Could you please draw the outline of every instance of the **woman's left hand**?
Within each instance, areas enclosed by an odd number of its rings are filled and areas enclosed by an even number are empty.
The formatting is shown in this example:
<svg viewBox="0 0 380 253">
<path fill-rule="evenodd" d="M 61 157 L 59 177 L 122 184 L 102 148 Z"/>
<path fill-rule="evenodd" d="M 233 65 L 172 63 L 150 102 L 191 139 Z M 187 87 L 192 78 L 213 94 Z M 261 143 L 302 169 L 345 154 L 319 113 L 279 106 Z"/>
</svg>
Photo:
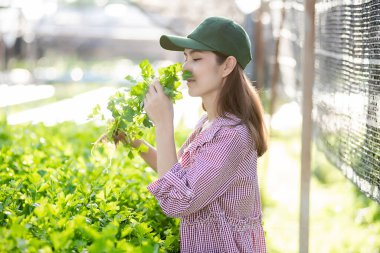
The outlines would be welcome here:
<svg viewBox="0 0 380 253">
<path fill-rule="evenodd" d="M 147 113 L 149 117 L 153 122 L 155 126 L 165 124 L 172 123 L 174 118 L 173 105 L 172 101 L 165 94 L 161 85 L 156 78 L 150 86 L 144 100 L 144 109 Z"/>
</svg>

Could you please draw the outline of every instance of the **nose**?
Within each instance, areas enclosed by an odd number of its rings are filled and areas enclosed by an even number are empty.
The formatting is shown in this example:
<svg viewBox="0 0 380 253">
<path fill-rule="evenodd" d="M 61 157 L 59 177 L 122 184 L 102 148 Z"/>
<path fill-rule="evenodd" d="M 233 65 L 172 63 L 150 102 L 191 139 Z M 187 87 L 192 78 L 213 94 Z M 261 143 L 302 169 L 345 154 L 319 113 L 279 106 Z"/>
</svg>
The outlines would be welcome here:
<svg viewBox="0 0 380 253">
<path fill-rule="evenodd" d="M 190 71 L 189 66 L 189 65 L 188 61 L 185 61 L 182 65 L 182 69 L 183 71 L 188 70 Z"/>
</svg>

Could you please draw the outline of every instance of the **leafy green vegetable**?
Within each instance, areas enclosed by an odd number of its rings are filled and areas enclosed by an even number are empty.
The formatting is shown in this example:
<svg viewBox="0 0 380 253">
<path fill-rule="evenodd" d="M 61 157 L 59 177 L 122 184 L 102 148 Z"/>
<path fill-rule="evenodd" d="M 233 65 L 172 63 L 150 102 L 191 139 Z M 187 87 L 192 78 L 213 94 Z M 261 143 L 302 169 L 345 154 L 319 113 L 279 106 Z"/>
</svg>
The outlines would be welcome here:
<svg viewBox="0 0 380 253">
<path fill-rule="evenodd" d="M 0 192 L 0 252 L 179 252 L 179 221 L 168 217 L 162 212 L 155 199 L 145 187 L 156 179 L 156 174 L 146 166 L 142 159 L 123 159 L 126 155 L 126 149 L 122 148 L 115 154 L 116 158 L 108 170 L 104 172 L 105 151 L 104 147 L 94 150 L 92 156 L 88 149 L 89 141 L 99 136 L 103 129 L 95 124 L 77 125 L 73 123 L 64 123 L 50 128 L 43 125 L 10 126 L 0 121 Z"/>
<path fill-rule="evenodd" d="M 185 80 L 187 80 L 193 77 L 192 73 L 190 71 L 186 70 L 184 71 L 183 71 L 182 75 L 182 79 Z"/>
<path fill-rule="evenodd" d="M 147 59 L 139 63 L 141 71 L 141 76 L 142 80 L 138 81 L 129 75 L 125 78 L 129 83 L 133 85 L 128 94 L 122 91 L 117 91 L 114 95 L 109 98 L 107 109 L 112 113 L 112 120 L 108 121 L 106 133 L 100 137 L 96 143 L 106 140 L 110 141 L 116 144 L 120 141 L 124 142 L 129 149 L 133 150 L 131 143 L 133 140 L 141 138 L 143 136 L 145 129 L 153 127 L 153 125 L 146 113 L 144 112 L 143 101 L 150 85 L 153 81 L 155 77 L 155 73 L 151 65 Z M 164 92 L 173 102 L 182 98 L 182 94 L 178 89 L 181 84 L 180 79 L 180 73 L 182 69 L 180 62 L 166 67 L 158 69 L 158 79 L 163 88 Z M 95 117 L 100 115 L 103 120 L 105 116 L 100 113 L 100 107 L 98 104 L 93 110 L 91 117 Z M 128 157 L 133 158 L 133 153 L 129 152 Z M 143 150 L 147 147 L 139 147 Z"/>
</svg>

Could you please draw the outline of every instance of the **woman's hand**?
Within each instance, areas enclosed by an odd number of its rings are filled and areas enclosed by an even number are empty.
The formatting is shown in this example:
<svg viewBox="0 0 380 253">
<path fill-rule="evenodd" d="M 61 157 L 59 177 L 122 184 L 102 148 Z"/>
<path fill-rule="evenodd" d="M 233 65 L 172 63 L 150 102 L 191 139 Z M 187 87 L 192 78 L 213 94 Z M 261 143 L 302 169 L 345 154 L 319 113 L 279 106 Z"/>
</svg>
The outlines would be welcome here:
<svg viewBox="0 0 380 253">
<path fill-rule="evenodd" d="M 138 139 L 134 139 L 133 141 L 130 139 L 128 139 L 125 133 L 121 131 L 117 131 L 112 137 L 115 144 L 118 145 L 121 141 L 121 143 L 130 145 L 135 148 L 138 148 L 143 142 L 144 144 L 144 140 Z"/>
<path fill-rule="evenodd" d="M 130 145 L 134 148 L 137 149 L 142 145 L 143 145 L 148 149 L 139 151 L 139 154 L 145 161 L 148 165 L 156 171 L 157 171 L 157 153 L 156 149 L 143 139 L 136 139 L 132 141 L 128 140 L 125 133 L 121 131 L 116 132 L 112 137 L 116 146 L 121 142 L 121 143 Z M 103 136 L 106 137 L 106 135 Z"/>
<path fill-rule="evenodd" d="M 174 138 L 174 131 L 173 120 L 174 116 L 173 109 L 173 105 L 172 101 L 168 98 L 164 92 L 162 87 L 158 80 L 155 80 L 150 86 L 148 91 L 144 100 L 144 108 L 147 113 L 149 117 L 153 122 L 155 126 L 156 139 L 157 151 L 155 155 L 156 159 L 154 164 L 160 178 L 177 162 L 177 157 Z"/>
<path fill-rule="evenodd" d="M 130 141 L 126 139 L 126 134 L 123 132 L 119 130 L 115 131 L 112 137 L 115 144 L 117 146 L 119 143 L 120 142 L 124 144 L 130 143 L 128 142 Z"/>
<path fill-rule="evenodd" d="M 155 126 L 160 125 L 164 125 L 168 123 L 172 123 L 174 118 L 173 105 L 172 101 L 165 94 L 161 85 L 156 78 L 149 87 L 148 91 L 144 100 L 144 109 Z"/>
</svg>

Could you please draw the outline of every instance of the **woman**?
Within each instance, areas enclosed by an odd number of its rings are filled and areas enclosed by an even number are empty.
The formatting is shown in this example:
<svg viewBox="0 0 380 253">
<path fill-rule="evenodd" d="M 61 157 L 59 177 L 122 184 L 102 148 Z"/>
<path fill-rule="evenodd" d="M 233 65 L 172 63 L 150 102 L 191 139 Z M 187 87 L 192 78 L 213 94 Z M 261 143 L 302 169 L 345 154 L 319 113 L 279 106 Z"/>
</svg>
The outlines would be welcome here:
<svg viewBox="0 0 380 253">
<path fill-rule="evenodd" d="M 211 17 L 203 21 L 188 37 L 169 36 L 163 35 L 160 40 L 161 46 L 165 49 L 184 52 L 185 60 L 182 68 L 191 72 L 192 76 L 187 82 L 189 95 L 202 97 L 202 105 L 207 114 L 202 117 L 192 133 L 177 154 L 174 139 L 173 114 L 173 106 L 169 98 L 165 96 L 162 88 L 158 81 L 152 83 L 144 101 L 145 110 L 155 126 L 157 150 L 142 140 L 135 141 L 135 146 L 139 146 L 143 141 L 150 149 L 141 155 L 149 165 L 158 172 L 159 179 L 148 186 L 148 190 L 157 198 L 164 213 L 172 217 L 179 217 L 181 221 L 181 252 L 201 253 L 214 252 L 266 252 L 264 234 L 261 222 L 261 206 L 256 167 L 258 158 L 267 150 L 267 137 L 263 117 L 263 111 L 259 97 L 244 73 L 243 70 L 251 59 L 251 47 L 249 39 L 243 28 L 231 20 L 220 17 Z"/>
</svg>

